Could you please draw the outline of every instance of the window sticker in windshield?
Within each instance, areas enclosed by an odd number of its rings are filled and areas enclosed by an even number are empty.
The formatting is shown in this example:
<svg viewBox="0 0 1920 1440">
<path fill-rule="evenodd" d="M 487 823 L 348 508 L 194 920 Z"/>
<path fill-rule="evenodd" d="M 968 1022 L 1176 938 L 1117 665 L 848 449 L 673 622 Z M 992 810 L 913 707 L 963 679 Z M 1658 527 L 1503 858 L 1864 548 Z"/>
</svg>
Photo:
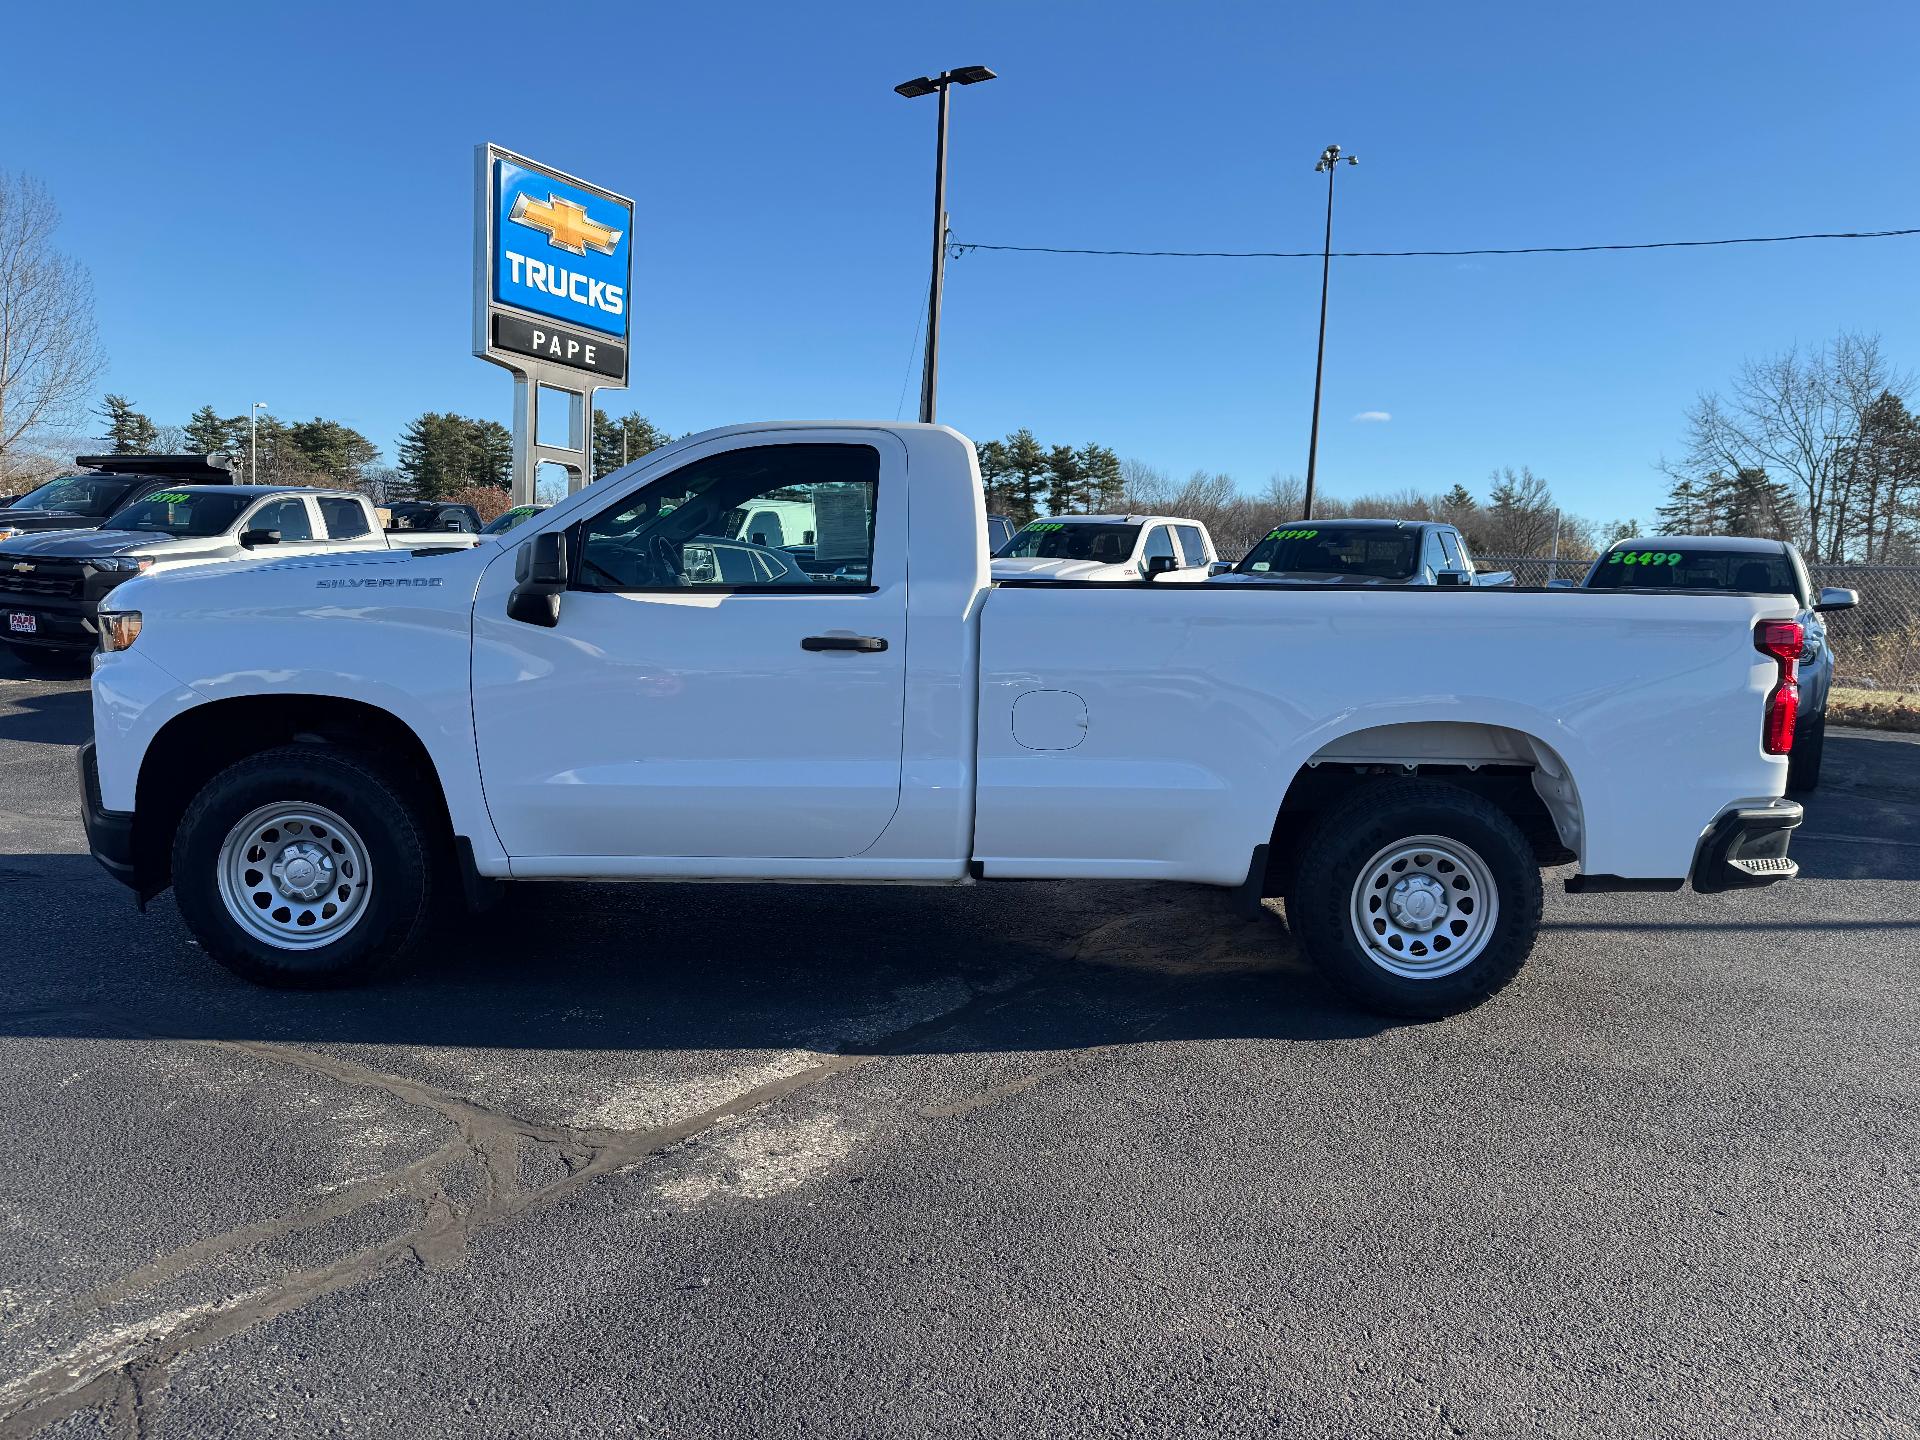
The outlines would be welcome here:
<svg viewBox="0 0 1920 1440">
<path fill-rule="evenodd" d="M 193 498 L 185 492 L 157 492 L 146 497 L 147 501 L 165 504 L 186 503 Z"/>
<path fill-rule="evenodd" d="M 1607 563 L 1629 565 L 1678 566 L 1684 557 L 1677 552 L 1639 551 L 1622 552 L 1617 551 L 1610 554 Z"/>
<path fill-rule="evenodd" d="M 1027 533 L 1053 532 L 1062 530 L 1066 527 L 1061 523 L 1056 522 L 1052 523 L 1031 523 L 1026 528 Z"/>
<path fill-rule="evenodd" d="M 1277 529 L 1269 533 L 1266 538 L 1284 540 L 1309 539 L 1317 537 L 1320 532 L 1316 529 Z"/>
</svg>

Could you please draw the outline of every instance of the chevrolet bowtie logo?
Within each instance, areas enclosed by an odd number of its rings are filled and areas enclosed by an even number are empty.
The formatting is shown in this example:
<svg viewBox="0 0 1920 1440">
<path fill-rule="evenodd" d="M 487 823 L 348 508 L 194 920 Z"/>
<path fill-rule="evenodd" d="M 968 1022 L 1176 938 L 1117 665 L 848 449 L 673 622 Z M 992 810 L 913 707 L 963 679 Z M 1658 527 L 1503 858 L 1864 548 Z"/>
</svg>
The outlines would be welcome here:
<svg viewBox="0 0 1920 1440">
<path fill-rule="evenodd" d="M 15 562 L 12 568 L 17 573 L 29 573 L 36 568 L 31 562 Z"/>
<path fill-rule="evenodd" d="M 581 205 L 551 194 L 545 203 L 523 192 L 515 198 L 508 218 L 514 222 L 543 232 L 552 246 L 583 257 L 589 248 L 601 254 L 612 256 L 623 232 L 591 219 Z"/>
</svg>

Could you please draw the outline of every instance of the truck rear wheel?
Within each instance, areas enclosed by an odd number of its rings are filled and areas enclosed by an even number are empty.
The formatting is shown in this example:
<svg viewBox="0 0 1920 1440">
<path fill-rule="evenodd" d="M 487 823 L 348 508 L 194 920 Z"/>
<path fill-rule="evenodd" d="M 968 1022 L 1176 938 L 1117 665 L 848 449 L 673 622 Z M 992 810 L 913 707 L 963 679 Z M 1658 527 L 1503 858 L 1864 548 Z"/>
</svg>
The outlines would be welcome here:
<svg viewBox="0 0 1920 1440">
<path fill-rule="evenodd" d="M 1537 862 L 1524 835 L 1506 814 L 1478 795 L 1443 782 L 1407 779 L 1364 787 L 1343 805 L 1325 814 L 1306 842 L 1303 859 L 1289 892 L 1289 923 L 1304 952 L 1330 981 L 1369 1010 L 1432 1019 L 1471 1007 L 1512 980 L 1532 948 L 1540 921 L 1542 894 Z"/>
<path fill-rule="evenodd" d="M 191 803 L 176 833 L 172 860 L 175 897 L 185 921 L 208 954 L 246 979 L 272 987 L 323 988 L 360 981 L 410 949 L 424 929 L 432 897 L 429 829 L 412 799 L 359 757 L 325 746 L 290 745 L 253 755 L 217 774 Z"/>
</svg>

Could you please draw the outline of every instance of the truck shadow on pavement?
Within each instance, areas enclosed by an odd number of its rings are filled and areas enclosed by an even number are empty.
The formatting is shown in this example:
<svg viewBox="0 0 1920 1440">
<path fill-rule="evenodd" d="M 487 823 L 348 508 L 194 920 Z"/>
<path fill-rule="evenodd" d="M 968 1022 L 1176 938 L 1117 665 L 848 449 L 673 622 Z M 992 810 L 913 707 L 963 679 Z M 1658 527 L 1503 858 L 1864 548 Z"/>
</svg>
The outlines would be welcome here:
<svg viewBox="0 0 1920 1440">
<path fill-rule="evenodd" d="M 91 730 L 91 695 L 87 688 L 48 691 L 23 695 L 9 694 L 7 708 L 0 712 L 0 741 L 71 746 L 84 743 Z"/>
<path fill-rule="evenodd" d="M 1353 1009 L 1299 960 L 1278 914 L 1241 915 L 1222 894 L 1178 886 L 1099 886 L 1041 882 L 970 889 L 677 885 L 526 885 L 490 914 L 445 927 L 405 971 L 363 988 L 328 992 L 266 991 L 234 978 L 193 945 L 167 896 L 136 916 L 130 900 L 84 855 L 0 855 L 0 908 L 16 916 L 12 939 L 21 981 L 0 1004 L 0 1034 L 573 1051 L 817 1051 L 836 1054 L 1043 1051 L 1196 1038 L 1335 1039 L 1374 1035 L 1394 1023 Z"/>
</svg>

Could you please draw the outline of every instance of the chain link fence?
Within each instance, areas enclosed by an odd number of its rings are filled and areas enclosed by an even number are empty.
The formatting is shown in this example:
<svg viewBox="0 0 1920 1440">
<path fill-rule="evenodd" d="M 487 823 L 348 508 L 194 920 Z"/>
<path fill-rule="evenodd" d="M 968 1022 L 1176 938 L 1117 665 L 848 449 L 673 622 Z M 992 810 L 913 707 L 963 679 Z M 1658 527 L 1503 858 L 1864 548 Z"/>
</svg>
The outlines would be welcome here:
<svg viewBox="0 0 1920 1440">
<path fill-rule="evenodd" d="M 1857 564 L 1809 564 L 1814 586 L 1853 589 L 1861 599 L 1853 610 L 1831 613 L 1825 618 L 1835 655 L 1837 684 L 1868 689 L 1920 689 L 1920 566 Z M 1529 556 L 1476 555 L 1476 563 L 1481 570 L 1509 570 L 1520 586 L 1542 586 L 1554 578 L 1579 582 L 1589 567 L 1589 561 Z"/>
</svg>

